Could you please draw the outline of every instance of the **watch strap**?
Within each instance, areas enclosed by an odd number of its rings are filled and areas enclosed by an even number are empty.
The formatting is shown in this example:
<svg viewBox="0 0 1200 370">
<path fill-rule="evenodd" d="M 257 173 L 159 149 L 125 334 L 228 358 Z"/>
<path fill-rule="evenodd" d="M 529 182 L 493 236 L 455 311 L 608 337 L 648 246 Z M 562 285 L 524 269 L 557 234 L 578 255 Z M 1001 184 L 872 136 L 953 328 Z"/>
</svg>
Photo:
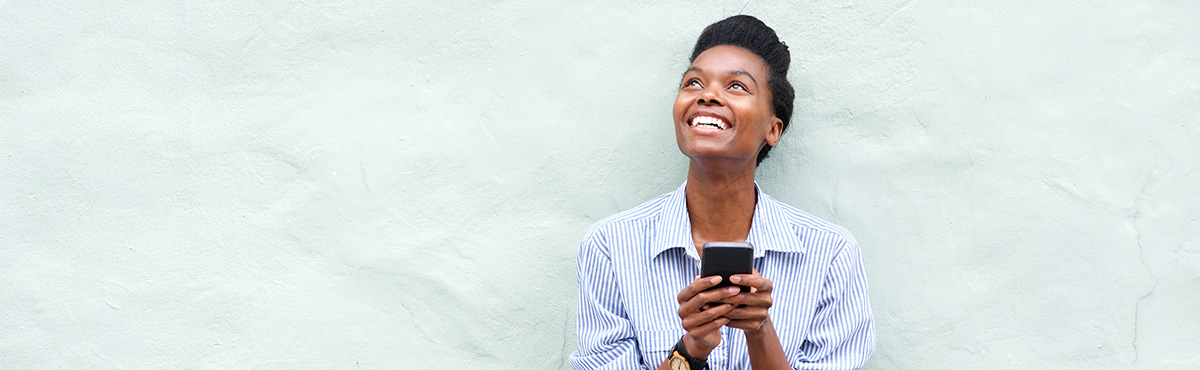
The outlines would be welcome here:
<svg viewBox="0 0 1200 370">
<path fill-rule="evenodd" d="M 677 353 L 687 361 L 691 370 L 708 370 L 708 364 L 706 360 L 701 360 L 694 357 L 688 353 L 682 337 L 681 337 L 680 341 L 676 344 L 675 348 L 675 352 Z"/>
</svg>

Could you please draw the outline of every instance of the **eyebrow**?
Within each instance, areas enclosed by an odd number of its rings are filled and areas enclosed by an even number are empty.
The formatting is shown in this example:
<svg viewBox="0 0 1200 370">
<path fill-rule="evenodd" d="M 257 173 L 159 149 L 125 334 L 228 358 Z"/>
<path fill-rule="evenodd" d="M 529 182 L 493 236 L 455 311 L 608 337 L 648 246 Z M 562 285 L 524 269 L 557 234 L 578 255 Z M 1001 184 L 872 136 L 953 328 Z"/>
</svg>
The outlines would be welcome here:
<svg viewBox="0 0 1200 370">
<path fill-rule="evenodd" d="M 727 72 L 728 74 L 739 75 L 743 75 L 747 77 L 753 81 L 757 85 L 757 81 L 752 75 L 747 72 L 740 70 L 732 70 Z M 698 73 L 703 73 L 703 69 L 696 66 L 692 66 L 685 71 L 684 76 L 689 72 L 694 71 Z"/>
</svg>

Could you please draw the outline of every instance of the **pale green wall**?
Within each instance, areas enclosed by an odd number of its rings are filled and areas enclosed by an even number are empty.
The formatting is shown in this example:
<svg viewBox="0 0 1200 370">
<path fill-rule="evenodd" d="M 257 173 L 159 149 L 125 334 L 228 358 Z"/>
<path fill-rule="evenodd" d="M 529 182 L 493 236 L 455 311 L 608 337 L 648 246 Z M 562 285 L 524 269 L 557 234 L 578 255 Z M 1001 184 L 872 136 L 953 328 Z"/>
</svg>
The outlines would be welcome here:
<svg viewBox="0 0 1200 370">
<path fill-rule="evenodd" d="M 0 368 L 236 369 L 561 368 L 574 345 L 575 246 L 590 223 L 677 187 L 686 163 L 675 147 L 668 111 L 691 45 L 704 25 L 740 11 L 745 2 L 644 2 L 637 4 L 538 2 L 436 4 L 375 2 L 76 2 L 0 1 Z M 1107 2 L 753 2 L 744 8 L 774 26 L 792 49 L 797 112 L 792 127 L 759 173 L 760 185 L 779 199 L 850 228 L 862 245 L 880 343 L 870 369 L 1009 369 L 1018 368 L 1143 369 L 1200 368 L 1200 3 L 1193 1 Z"/>
</svg>

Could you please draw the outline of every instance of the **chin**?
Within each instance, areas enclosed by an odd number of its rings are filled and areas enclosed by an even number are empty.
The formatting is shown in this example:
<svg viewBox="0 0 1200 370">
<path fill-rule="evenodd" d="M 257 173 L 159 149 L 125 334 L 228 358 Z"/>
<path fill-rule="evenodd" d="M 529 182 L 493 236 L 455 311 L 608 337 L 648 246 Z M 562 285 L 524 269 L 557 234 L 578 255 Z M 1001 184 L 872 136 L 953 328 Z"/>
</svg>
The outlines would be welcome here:
<svg viewBox="0 0 1200 370">
<path fill-rule="evenodd" d="M 685 155 L 686 156 L 692 159 L 705 159 L 728 158 L 734 157 L 728 151 L 717 148 L 706 146 L 691 146 L 682 150 Z"/>
</svg>

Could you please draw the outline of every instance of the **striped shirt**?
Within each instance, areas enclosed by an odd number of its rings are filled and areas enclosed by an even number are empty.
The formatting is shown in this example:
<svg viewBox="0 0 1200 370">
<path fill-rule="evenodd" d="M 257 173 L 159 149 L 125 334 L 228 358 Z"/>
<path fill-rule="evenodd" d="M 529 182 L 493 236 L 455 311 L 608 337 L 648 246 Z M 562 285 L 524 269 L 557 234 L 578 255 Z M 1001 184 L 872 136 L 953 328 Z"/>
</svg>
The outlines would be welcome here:
<svg viewBox="0 0 1200 370">
<path fill-rule="evenodd" d="M 582 241 L 577 259 L 579 294 L 577 322 L 578 348 L 569 358 L 574 369 L 655 369 L 668 357 L 677 341 L 686 333 L 677 314 L 677 294 L 699 274 L 700 260 L 692 239 L 685 198 L 686 183 L 676 190 L 594 224 Z M 874 326 L 868 299 L 866 278 L 858 244 L 847 230 L 775 200 L 763 193 L 756 185 L 757 201 L 747 241 L 754 246 L 754 268 L 774 284 L 769 313 L 789 363 L 796 369 L 848 369 L 863 366 L 875 350 Z M 746 341 L 741 329 L 721 327 L 722 340 L 707 358 L 710 369 L 751 369 Z"/>
</svg>

